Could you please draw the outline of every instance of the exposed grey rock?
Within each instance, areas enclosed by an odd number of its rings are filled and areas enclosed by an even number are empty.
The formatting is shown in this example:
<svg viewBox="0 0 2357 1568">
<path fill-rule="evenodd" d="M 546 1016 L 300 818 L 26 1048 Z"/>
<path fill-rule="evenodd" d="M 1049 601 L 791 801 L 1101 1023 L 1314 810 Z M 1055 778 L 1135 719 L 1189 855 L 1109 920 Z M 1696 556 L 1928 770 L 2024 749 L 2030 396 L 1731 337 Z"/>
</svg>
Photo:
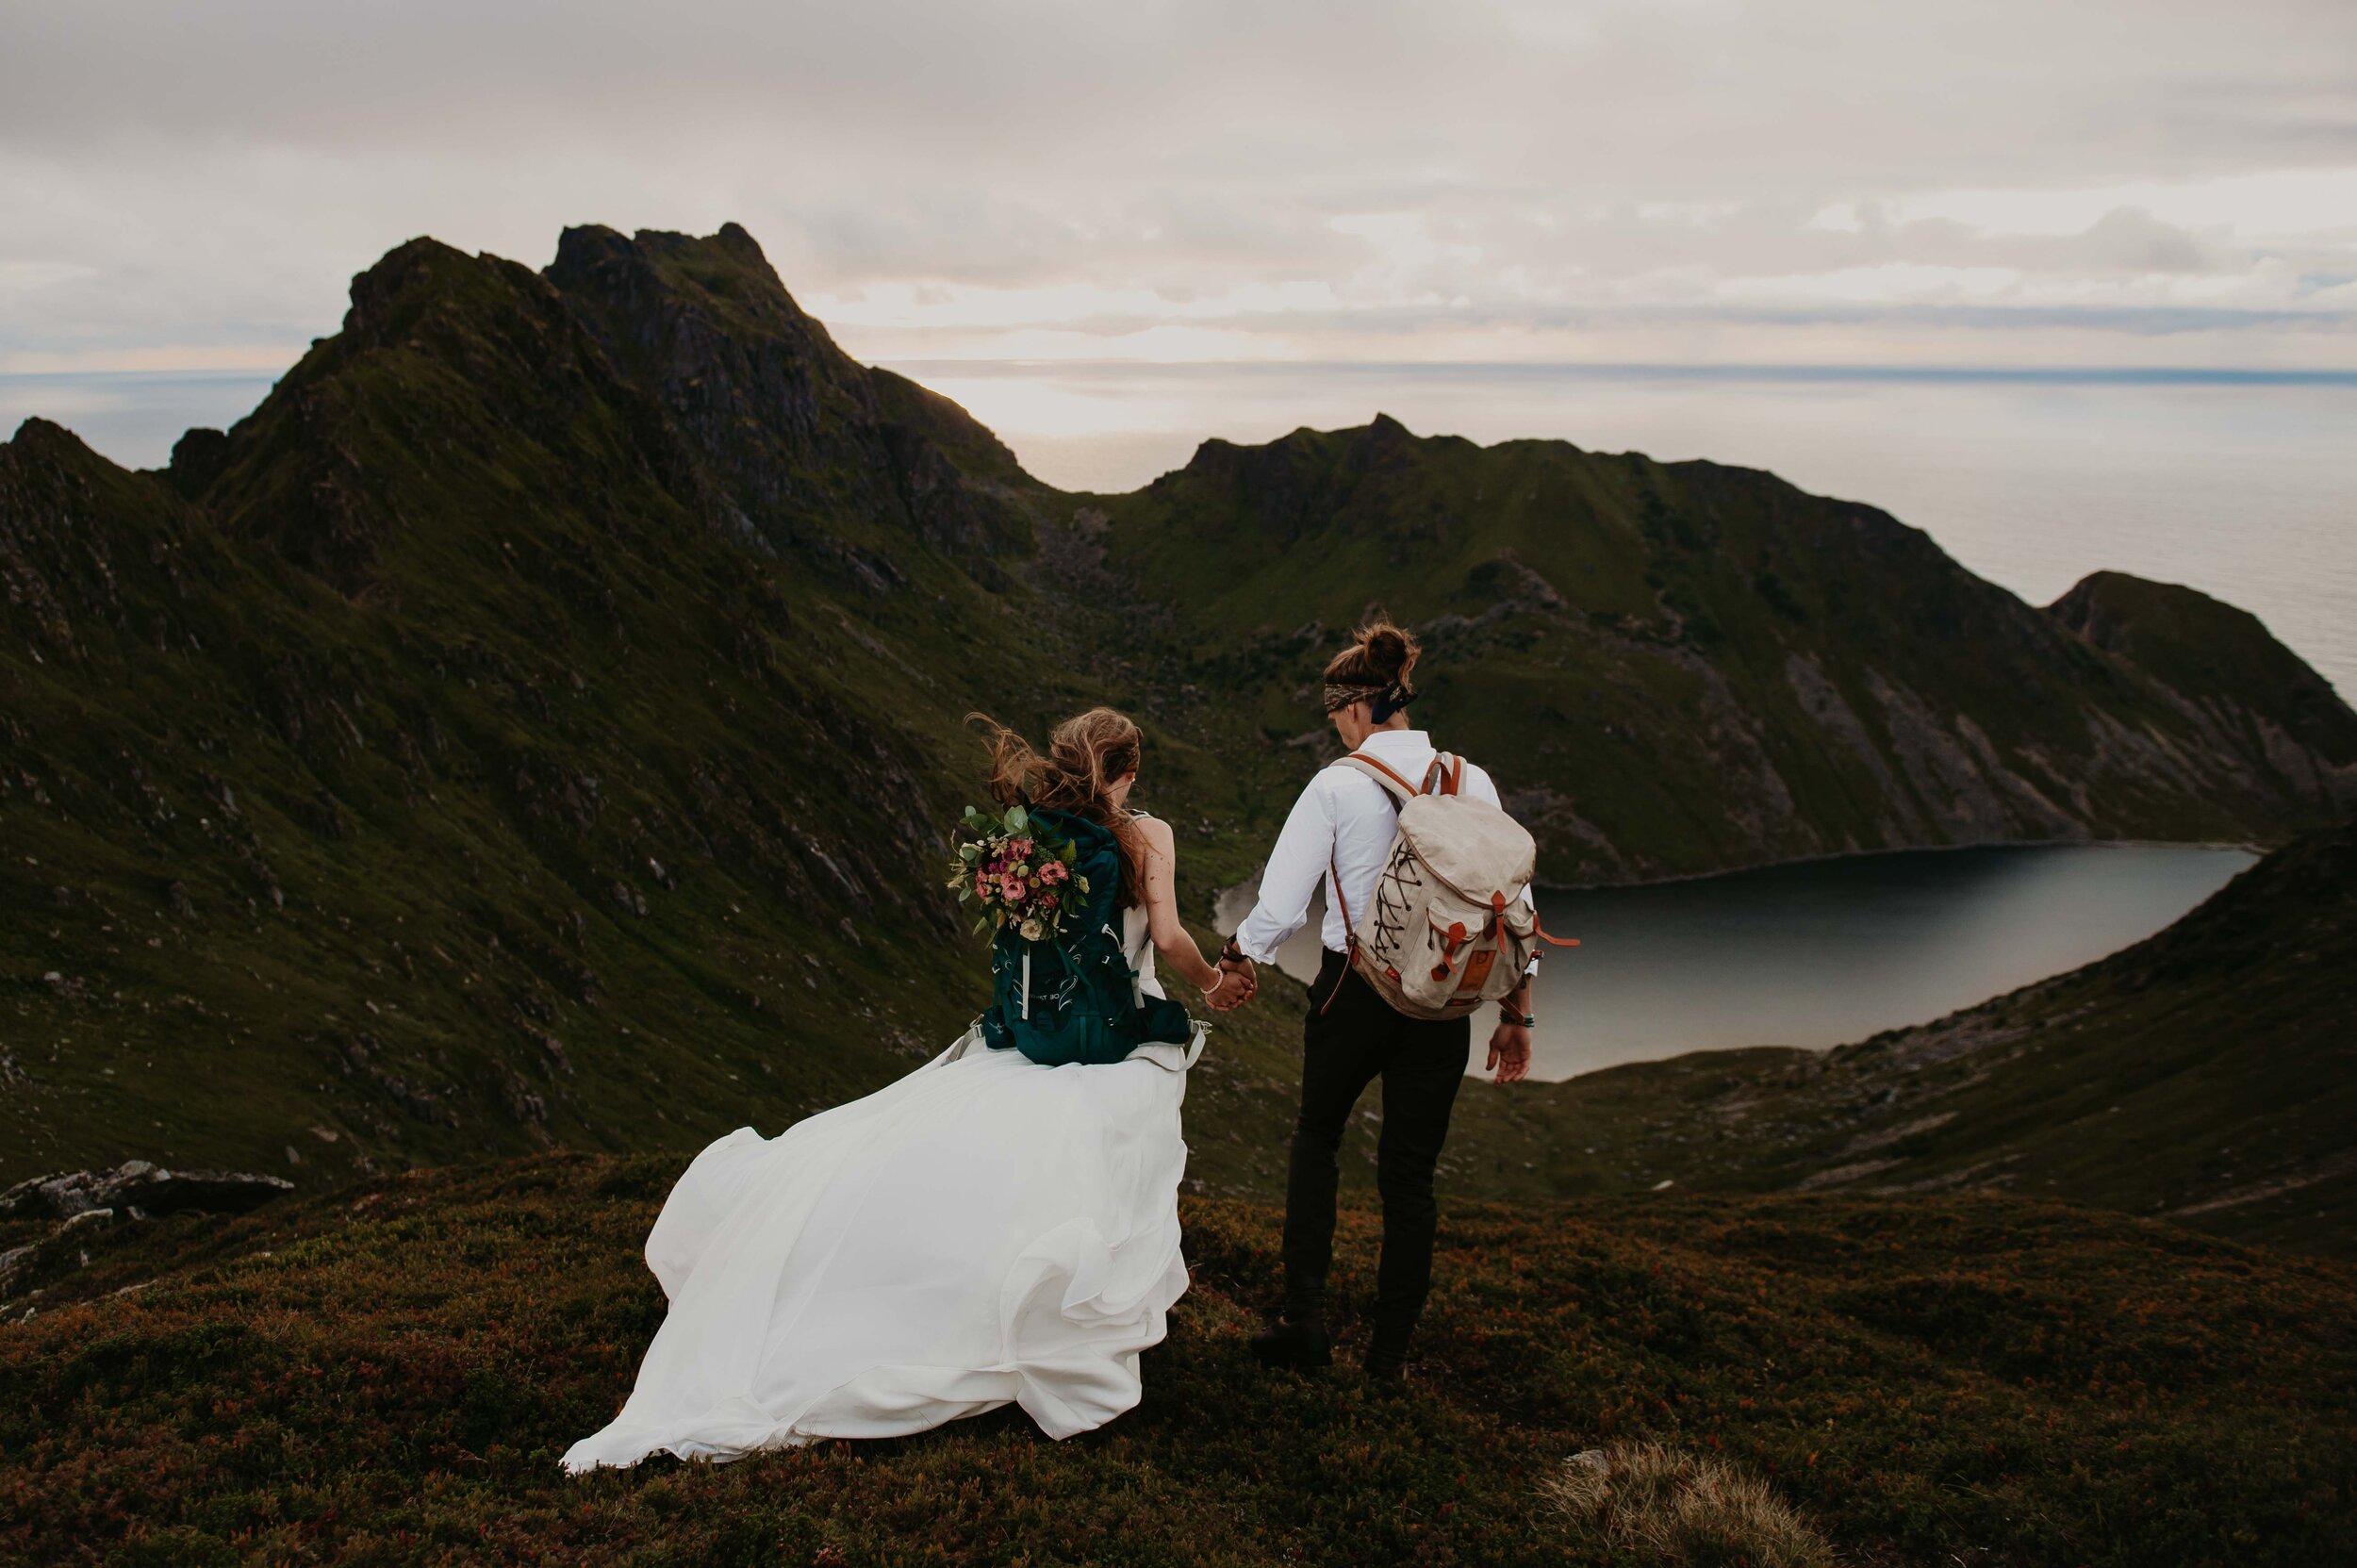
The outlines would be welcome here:
<svg viewBox="0 0 2357 1568">
<path fill-rule="evenodd" d="M 241 1213 L 294 1189 L 292 1183 L 273 1176 L 217 1171 L 174 1171 L 135 1159 L 110 1171 L 68 1172 L 26 1180 L 0 1193 L 0 1216 L 43 1215 L 68 1220 L 79 1214 L 133 1205 L 148 1215 L 188 1211 Z"/>
<path fill-rule="evenodd" d="M 1786 673 L 1798 700 L 1809 718 L 1867 768 L 1880 789 L 1882 799 L 1896 820 L 1896 829 L 1884 828 L 1885 843 L 1921 839 L 1926 831 L 1909 795 L 1900 786 L 1859 718 L 1817 661 L 1806 653 L 1793 652 L 1788 656 Z"/>
</svg>

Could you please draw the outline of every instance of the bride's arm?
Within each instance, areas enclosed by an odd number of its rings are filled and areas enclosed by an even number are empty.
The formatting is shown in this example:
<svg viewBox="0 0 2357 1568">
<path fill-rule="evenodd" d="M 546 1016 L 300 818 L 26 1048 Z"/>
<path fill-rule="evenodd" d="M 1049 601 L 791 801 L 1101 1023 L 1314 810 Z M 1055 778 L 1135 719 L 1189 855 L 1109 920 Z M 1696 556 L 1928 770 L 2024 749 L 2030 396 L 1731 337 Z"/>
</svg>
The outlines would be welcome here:
<svg viewBox="0 0 2357 1568">
<path fill-rule="evenodd" d="M 1175 839 L 1168 824 L 1154 817 L 1140 817 L 1137 824 L 1146 844 L 1145 887 L 1150 940 L 1163 964 L 1207 994 L 1216 988 L 1223 979 L 1222 971 L 1204 958 L 1196 942 L 1181 923 L 1177 908 L 1175 889 Z"/>
</svg>

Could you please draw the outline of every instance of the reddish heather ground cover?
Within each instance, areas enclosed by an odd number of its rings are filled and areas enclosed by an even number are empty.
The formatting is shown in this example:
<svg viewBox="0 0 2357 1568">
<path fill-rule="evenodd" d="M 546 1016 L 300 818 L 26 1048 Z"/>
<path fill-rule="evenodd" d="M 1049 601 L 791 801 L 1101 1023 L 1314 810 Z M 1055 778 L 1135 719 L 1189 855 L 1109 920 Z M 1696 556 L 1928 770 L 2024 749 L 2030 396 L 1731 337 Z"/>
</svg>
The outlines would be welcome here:
<svg viewBox="0 0 2357 1568">
<path fill-rule="evenodd" d="M 1106 1430 L 1057 1445 L 1008 1411 L 901 1442 L 822 1445 L 719 1467 L 669 1461 L 573 1480 L 555 1457 L 618 1406 L 664 1304 L 637 1252 L 677 1162 L 559 1155 L 410 1174 L 220 1222 L 192 1217 L 85 1228 L 47 1243 L 0 1328 L 0 1558 L 38 1563 L 940 1563 L 1567 1562 L 1612 1560 L 1541 1501 L 1540 1484 L 1573 1450 L 1630 1438 L 1722 1456 L 1766 1477 L 1856 1562 L 2311 1564 L 2335 1560 L 2357 1523 L 2357 1273 L 2341 1264 L 2267 1252 L 2100 1212 L 2002 1198 L 1737 1197 L 1451 1208 L 1426 1351 L 1409 1395 L 1384 1395 L 1343 1369 L 1319 1380 L 1259 1375 L 1243 1343 L 1277 1282 L 1277 1215 L 1261 1206 L 1204 1200 L 1187 1210 L 1195 1282 L 1146 1367 L 1145 1405 Z M 1345 1312 L 1371 1283 L 1374 1215 L 1345 1213 Z"/>
</svg>

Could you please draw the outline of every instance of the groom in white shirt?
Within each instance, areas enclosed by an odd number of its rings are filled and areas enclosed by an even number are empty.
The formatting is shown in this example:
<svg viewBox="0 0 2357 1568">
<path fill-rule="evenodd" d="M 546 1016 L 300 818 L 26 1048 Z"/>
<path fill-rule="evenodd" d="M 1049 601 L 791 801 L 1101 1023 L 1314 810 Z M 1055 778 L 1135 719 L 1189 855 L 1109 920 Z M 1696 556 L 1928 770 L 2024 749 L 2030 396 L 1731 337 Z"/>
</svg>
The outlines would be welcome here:
<svg viewBox="0 0 2357 1568">
<path fill-rule="evenodd" d="M 1313 777 L 1292 810 L 1263 872 L 1259 900 L 1227 945 L 1224 966 L 1273 962 L 1277 949 L 1305 923 L 1311 895 L 1326 883 L 1322 968 L 1310 990 L 1300 1112 L 1291 1147 L 1283 1254 L 1287 1298 L 1283 1321 L 1253 1341 L 1264 1363 L 1316 1368 L 1332 1360 L 1325 1309 L 1335 1218 L 1339 1145 L 1352 1110 L 1370 1081 L 1382 1079 L 1382 1123 L 1376 1167 L 1384 1221 L 1374 1329 L 1364 1366 L 1370 1378 L 1398 1378 L 1428 1289 L 1437 1213 L 1432 1180 L 1456 1096 L 1468 1066 L 1471 1019 L 1417 1020 L 1395 1011 L 1349 966 L 1343 910 L 1367 909 L 1397 829 L 1393 797 L 1357 767 L 1327 767 Z M 1345 747 L 1376 759 L 1408 781 L 1422 780 L 1437 753 L 1426 733 L 1409 727 L 1409 676 L 1420 650 L 1409 633 L 1377 620 L 1326 667 L 1326 707 Z M 1524 1078 L 1531 1050 L 1528 976 L 1502 1004 L 1487 1060 L 1501 1083 Z M 1487 771 L 1468 763 L 1460 792 L 1497 804 L 1497 791 Z"/>
</svg>

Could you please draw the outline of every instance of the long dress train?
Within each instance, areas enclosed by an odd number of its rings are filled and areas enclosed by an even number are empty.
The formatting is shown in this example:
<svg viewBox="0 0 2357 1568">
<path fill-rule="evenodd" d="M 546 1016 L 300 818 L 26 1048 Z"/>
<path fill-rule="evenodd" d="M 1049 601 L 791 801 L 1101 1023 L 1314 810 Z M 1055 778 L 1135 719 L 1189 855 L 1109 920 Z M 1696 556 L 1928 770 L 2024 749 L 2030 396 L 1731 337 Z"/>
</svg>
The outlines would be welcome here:
<svg viewBox="0 0 2357 1568">
<path fill-rule="evenodd" d="M 968 1036 L 883 1090 L 799 1122 L 771 1140 L 741 1127 L 703 1149 L 674 1186 L 647 1240 L 646 1258 L 671 1303 L 619 1415 L 563 1456 L 567 1471 L 633 1464 L 655 1451 L 720 1460 L 819 1439 L 898 1436 L 1014 1402 L 1054 1439 L 1095 1428 L 1136 1405 L 1141 1394 L 1139 1352 L 1164 1338 L 1167 1310 L 1187 1287 L 1176 1203 L 1186 1153 L 1179 1124 L 1186 1068 L 1202 1047 L 1199 1031 L 1191 1047 L 1149 1046 L 1116 1065 L 1047 1067 Z M 1125 942 L 1141 988 L 1159 996 L 1142 909 L 1125 915 Z"/>
</svg>

